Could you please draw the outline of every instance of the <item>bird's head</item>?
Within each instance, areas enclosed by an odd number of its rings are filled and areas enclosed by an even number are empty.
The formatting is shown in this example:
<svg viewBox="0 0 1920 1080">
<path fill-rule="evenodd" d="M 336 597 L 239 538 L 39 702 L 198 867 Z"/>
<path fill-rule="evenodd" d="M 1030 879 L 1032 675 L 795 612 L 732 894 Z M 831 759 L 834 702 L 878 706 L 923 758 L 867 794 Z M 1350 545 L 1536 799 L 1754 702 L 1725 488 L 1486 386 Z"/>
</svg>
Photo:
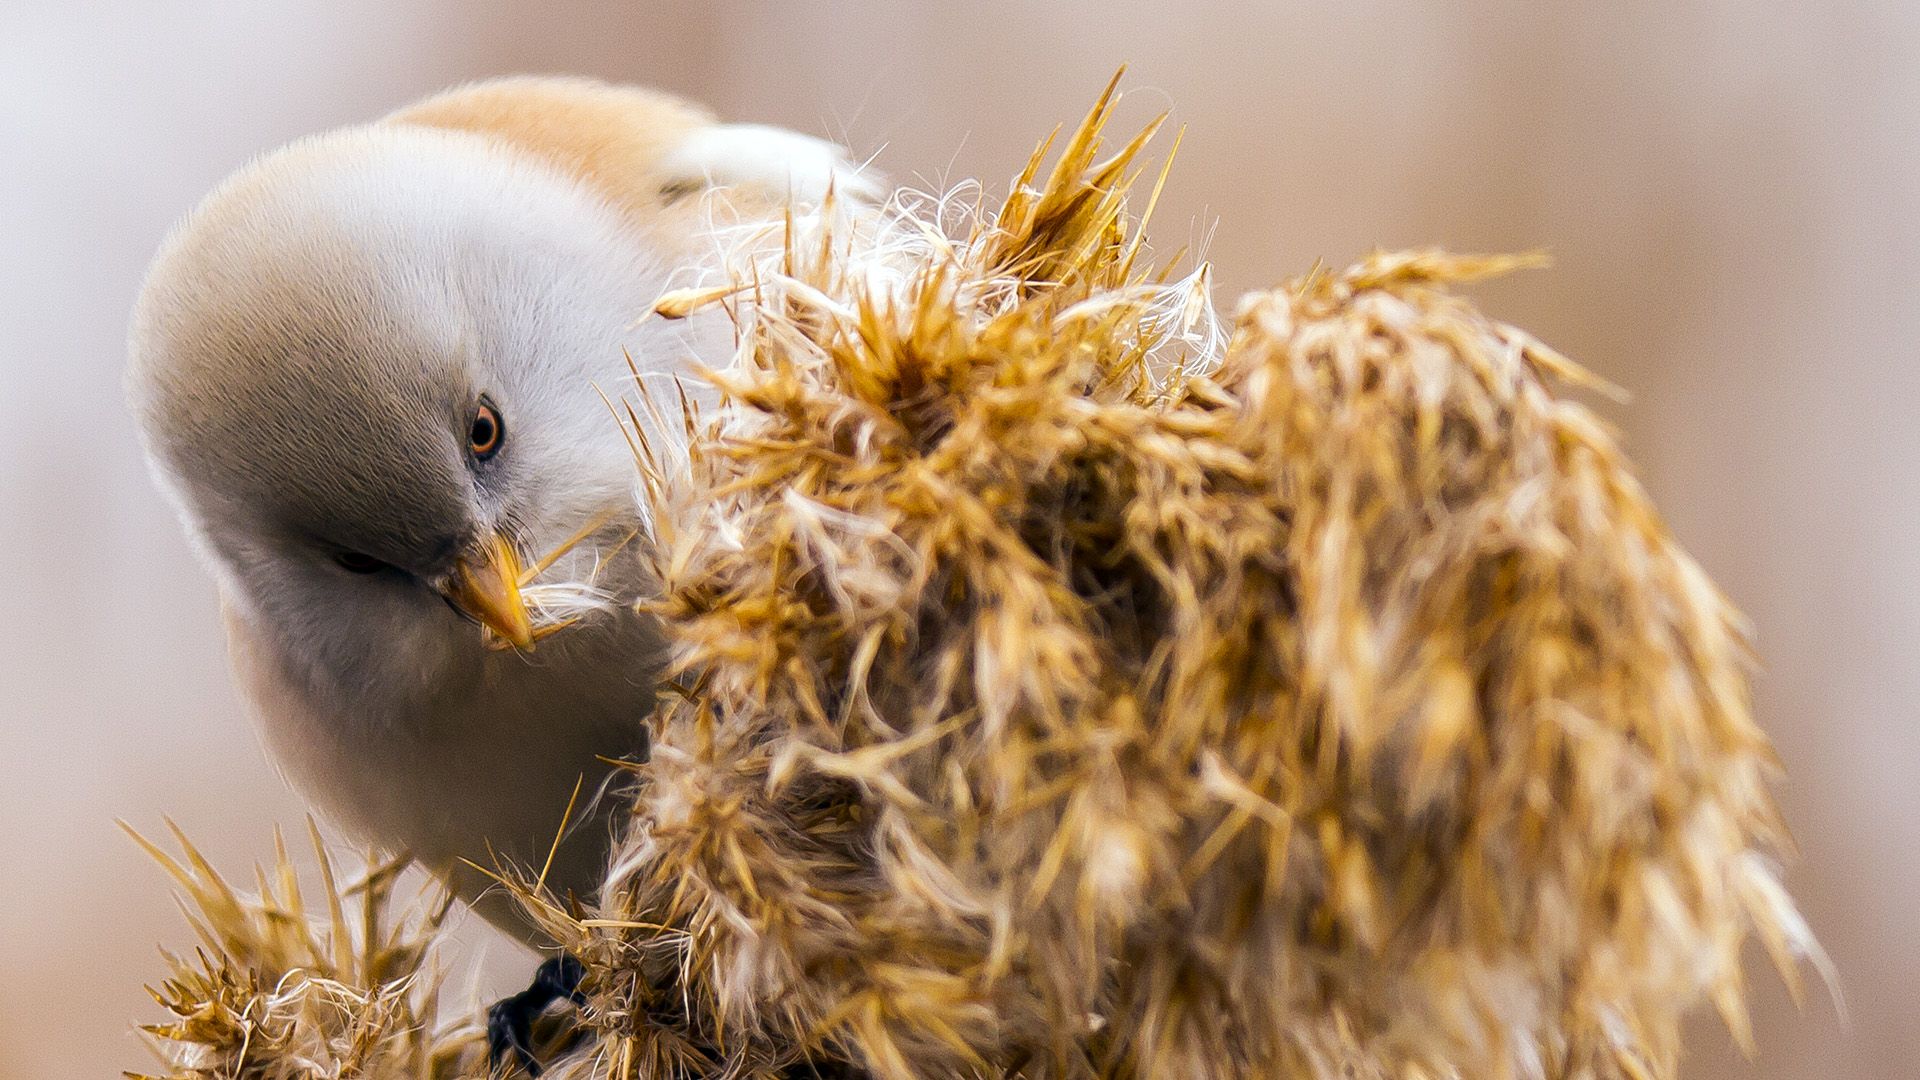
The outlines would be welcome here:
<svg viewBox="0 0 1920 1080">
<path fill-rule="evenodd" d="M 521 589 L 528 561 L 592 520 L 635 523 L 632 458 L 597 390 L 625 374 L 624 348 L 655 369 L 675 364 L 692 346 L 655 325 L 633 326 L 663 282 L 617 215 L 562 175 L 467 134 L 379 125 L 306 140 L 256 162 L 215 191 L 172 235 L 155 261 L 134 314 L 128 392 L 151 459 L 233 604 L 297 642 L 296 650 L 338 670 L 367 661 L 368 652 L 468 646 L 481 637 L 462 615 L 524 650 L 535 636 Z"/>
</svg>

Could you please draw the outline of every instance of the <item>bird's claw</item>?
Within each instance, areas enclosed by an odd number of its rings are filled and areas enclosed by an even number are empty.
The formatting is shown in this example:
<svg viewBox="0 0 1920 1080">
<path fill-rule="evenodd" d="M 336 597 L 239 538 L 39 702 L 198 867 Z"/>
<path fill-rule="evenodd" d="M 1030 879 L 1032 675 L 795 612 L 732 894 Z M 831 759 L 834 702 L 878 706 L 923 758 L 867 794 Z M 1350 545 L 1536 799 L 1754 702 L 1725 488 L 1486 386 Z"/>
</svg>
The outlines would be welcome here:
<svg viewBox="0 0 1920 1080">
<path fill-rule="evenodd" d="M 488 1009 L 487 1028 L 491 1072 L 496 1076 L 502 1074 L 509 1050 L 530 1077 L 539 1077 L 543 1070 L 531 1049 L 531 1031 L 533 1020 L 553 1002 L 564 999 L 576 1005 L 585 1005 L 586 999 L 578 988 L 585 974 L 584 966 L 571 955 L 562 955 L 542 962 L 526 990 L 496 1002 Z"/>
</svg>

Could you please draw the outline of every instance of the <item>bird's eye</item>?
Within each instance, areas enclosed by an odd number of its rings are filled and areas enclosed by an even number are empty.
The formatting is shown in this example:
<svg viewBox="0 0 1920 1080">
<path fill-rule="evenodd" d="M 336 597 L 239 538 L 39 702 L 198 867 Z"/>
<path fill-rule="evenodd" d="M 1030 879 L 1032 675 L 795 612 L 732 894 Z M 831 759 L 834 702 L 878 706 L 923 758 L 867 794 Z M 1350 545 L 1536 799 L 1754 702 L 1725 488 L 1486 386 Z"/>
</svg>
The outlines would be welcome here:
<svg viewBox="0 0 1920 1080">
<path fill-rule="evenodd" d="M 486 461 L 499 451 L 504 439 L 504 426 L 496 410 L 491 406 L 483 402 L 479 406 L 469 428 L 469 450 L 478 460 Z"/>
<path fill-rule="evenodd" d="M 386 568 L 387 564 L 370 556 L 358 552 L 342 551 L 335 555 L 335 561 L 343 568 L 356 574 L 370 574 Z"/>
</svg>

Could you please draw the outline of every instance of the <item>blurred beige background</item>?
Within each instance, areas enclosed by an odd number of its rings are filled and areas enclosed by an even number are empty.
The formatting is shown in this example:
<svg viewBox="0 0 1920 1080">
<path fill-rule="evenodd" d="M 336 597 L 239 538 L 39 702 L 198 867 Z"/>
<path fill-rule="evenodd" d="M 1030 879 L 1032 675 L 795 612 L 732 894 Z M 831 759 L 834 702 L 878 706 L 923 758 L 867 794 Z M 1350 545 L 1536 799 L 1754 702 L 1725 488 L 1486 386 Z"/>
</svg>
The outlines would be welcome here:
<svg viewBox="0 0 1920 1080">
<path fill-rule="evenodd" d="M 1635 402 L 1613 412 L 1677 532 L 1755 620 L 1766 663 L 1758 704 L 1791 774 L 1780 793 L 1804 849 L 1789 881 L 1843 973 L 1852 1027 L 1819 994 L 1796 1012 L 1770 971 L 1755 966 L 1761 1057 L 1746 1064 L 1710 1019 L 1696 1024 L 1686 1076 L 1920 1078 L 1920 357 L 1920 4 L 1906 3 L 1467 3 L 765 4 L 322 2 L 28 4 L 0 3 L 0 539 L 5 581 L 0 637 L 0 1080 L 102 1078 L 149 1063 L 128 1022 L 158 1017 L 139 986 L 160 976 L 155 943 L 189 943 L 158 874 L 111 825 L 116 815 L 154 832 L 169 813 L 231 873 L 266 853 L 271 822 L 298 825 L 301 811 L 261 758 L 228 686 L 212 591 L 146 477 L 118 391 L 126 314 L 145 262 L 172 221 L 247 156 L 304 133 L 368 117 L 463 78 L 561 70 L 657 84 L 705 100 L 725 114 L 843 138 L 901 180 L 979 177 L 999 192 L 1040 135 L 1081 114 L 1117 64 L 1128 62 L 1123 127 L 1168 107 L 1190 131 L 1155 225 L 1162 252 L 1196 241 L 1217 264 L 1220 298 L 1380 244 L 1553 250 L 1559 266 L 1478 290 L 1483 303 L 1632 390 Z M 504 993 L 531 962 L 494 942 L 478 990 Z"/>
</svg>

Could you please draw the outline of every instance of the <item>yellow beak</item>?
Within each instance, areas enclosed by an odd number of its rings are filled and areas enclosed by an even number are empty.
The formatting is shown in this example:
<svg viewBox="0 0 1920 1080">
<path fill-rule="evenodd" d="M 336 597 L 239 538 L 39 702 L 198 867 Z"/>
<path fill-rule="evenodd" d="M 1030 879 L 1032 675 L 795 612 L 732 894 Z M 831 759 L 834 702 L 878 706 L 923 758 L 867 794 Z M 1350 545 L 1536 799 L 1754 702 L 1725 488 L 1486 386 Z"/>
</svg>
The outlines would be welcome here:
<svg viewBox="0 0 1920 1080">
<path fill-rule="evenodd" d="M 520 651 L 532 651 L 535 639 L 528 612 L 520 590 L 521 565 L 514 546 L 504 534 L 496 533 L 476 556 L 470 555 L 459 559 L 445 587 L 445 594 L 456 607 Z"/>
</svg>

